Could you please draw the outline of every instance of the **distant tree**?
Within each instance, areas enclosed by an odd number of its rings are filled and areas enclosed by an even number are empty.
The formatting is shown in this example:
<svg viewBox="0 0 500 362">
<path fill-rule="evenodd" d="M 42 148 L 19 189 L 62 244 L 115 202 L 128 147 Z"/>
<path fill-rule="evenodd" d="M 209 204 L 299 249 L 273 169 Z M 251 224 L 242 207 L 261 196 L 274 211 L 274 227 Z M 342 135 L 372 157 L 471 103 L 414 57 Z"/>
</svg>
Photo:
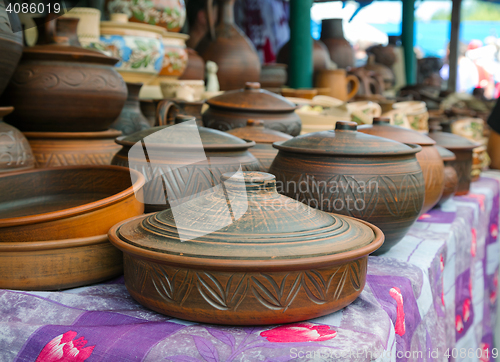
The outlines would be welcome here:
<svg viewBox="0 0 500 362">
<path fill-rule="evenodd" d="M 462 9 L 462 21 L 475 21 L 479 20 L 486 21 L 500 21 L 500 4 L 493 3 L 484 1 L 478 1 L 478 0 L 465 3 Z"/>
<path fill-rule="evenodd" d="M 450 11 L 446 9 L 439 9 L 431 16 L 431 20 L 445 20 L 450 21 L 451 19 L 451 11 Z"/>
</svg>

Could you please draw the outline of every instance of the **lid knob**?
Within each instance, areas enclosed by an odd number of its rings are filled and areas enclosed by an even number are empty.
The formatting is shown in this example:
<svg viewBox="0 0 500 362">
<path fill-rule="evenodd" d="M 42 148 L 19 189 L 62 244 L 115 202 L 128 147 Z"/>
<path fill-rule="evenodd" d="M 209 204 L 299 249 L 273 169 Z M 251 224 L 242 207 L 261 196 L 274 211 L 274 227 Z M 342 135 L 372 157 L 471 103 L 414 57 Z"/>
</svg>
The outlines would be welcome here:
<svg viewBox="0 0 500 362">
<path fill-rule="evenodd" d="M 245 90 L 260 89 L 261 89 L 261 86 L 259 82 L 246 82 L 245 85 Z"/>
<path fill-rule="evenodd" d="M 357 129 L 357 124 L 356 122 L 348 121 L 337 121 L 336 123 L 335 130 L 347 130 L 356 131 Z"/>
<path fill-rule="evenodd" d="M 264 122 L 265 121 L 261 120 L 248 119 L 247 122 L 247 126 L 256 127 L 262 127 L 264 126 Z"/>
<path fill-rule="evenodd" d="M 179 114 L 177 115 L 176 116 L 174 122 L 175 124 L 179 124 L 185 122 L 192 121 L 196 121 L 196 118 L 193 116 Z"/>
<path fill-rule="evenodd" d="M 379 125 L 390 124 L 390 118 L 384 117 L 374 117 L 373 120 L 373 125 Z"/>
</svg>

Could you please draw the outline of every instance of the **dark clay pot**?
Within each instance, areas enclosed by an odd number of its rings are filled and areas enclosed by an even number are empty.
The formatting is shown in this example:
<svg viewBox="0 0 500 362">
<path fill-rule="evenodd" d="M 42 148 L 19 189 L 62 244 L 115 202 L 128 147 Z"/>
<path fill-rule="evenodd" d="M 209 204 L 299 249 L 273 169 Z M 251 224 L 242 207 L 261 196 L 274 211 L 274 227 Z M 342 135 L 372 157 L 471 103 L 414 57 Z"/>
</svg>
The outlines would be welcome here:
<svg viewBox="0 0 500 362">
<path fill-rule="evenodd" d="M 331 59 L 338 67 L 344 69 L 354 66 L 354 51 L 350 43 L 345 39 L 342 25 L 343 19 L 323 19 L 322 24 L 321 41 L 326 45 Z"/>
<path fill-rule="evenodd" d="M 127 99 L 118 119 L 111 125 L 111 128 L 121 131 L 123 135 L 128 135 L 151 127 L 148 121 L 141 111 L 139 100 L 139 93 L 143 83 L 126 83 L 128 92 Z"/>
</svg>

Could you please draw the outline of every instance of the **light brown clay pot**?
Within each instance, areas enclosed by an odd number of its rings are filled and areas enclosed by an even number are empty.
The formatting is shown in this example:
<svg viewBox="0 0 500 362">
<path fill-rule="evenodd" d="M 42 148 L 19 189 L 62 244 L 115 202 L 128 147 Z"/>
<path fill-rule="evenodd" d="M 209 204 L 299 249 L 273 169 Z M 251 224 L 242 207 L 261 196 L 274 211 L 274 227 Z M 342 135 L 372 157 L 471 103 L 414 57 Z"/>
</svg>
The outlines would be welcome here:
<svg viewBox="0 0 500 362">
<path fill-rule="evenodd" d="M 110 241 L 124 252 L 125 285 L 134 299 L 151 309 L 174 317 L 206 323 L 241 325 L 263 325 L 295 322 L 329 314 L 344 307 L 354 301 L 364 288 L 368 255 L 382 245 L 384 236 L 379 229 L 365 222 L 316 210 L 277 193 L 274 176 L 254 171 L 235 174 L 225 174 L 221 180 L 223 186 L 216 192 L 185 203 L 179 211 L 187 220 L 180 220 L 171 209 L 155 214 L 138 217 L 116 225 L 109 233 Z M 225 223 L 229 203 L 238 217 Z M 196 226 L 196 230 L 183 228 L 184 221 Z"/>
<path fill-rule="evenodd" d="M 454 153 L 440 146 L 435 146 L 438 150 L 441 157 L 444 163 L 444 186 L 443 193 L 439 202 L 441 204 L 445 202 L 449 199 L 456 193 L 458 186 L 458 177 L 456 172 L 452 165 L 450 165 L 450 162 L 455 161 L 456 157 Z"/>
<path fill-rule="evenodd" d="M 299 136 L 287 141 L 274 143 L 279 152 L 270 168 L 270 173 L 276 175 L 279 192 L 323 211 L 333 212 L 358 218 L 374 224 L 382 230 L 385 236 L 385 242 L 378 252 L 382 253 L 388 250 L 402 239 L 418 217 L 423 205 L 425 191 L 423 175 L 415 154 L 422 149 L 418 145 L 406 145 L 387 139 L 357 132 L 355 122 L 337 121 L 335 130 L 310 133 Z"/>
<path fill-rule="evenodd" d="M 417 153 L 416 157 L 421 167 L 425 183 L 425 192 L 424 205 L 421 213 L 425 213 L 434 207 L 441 198 L 445 184 L 444 177 L 444 164 L 439 152 L 435 146 L 436 142 L 421 133 L 398 126 L 390 125 L 390 120 L 387 118 L 373 118 L 373 125 L 366 125 L 359 127 L 359 131 L 364 133 L 387 138 L 403 143 L 409 143 L 416 144 L 422 147 L 422 151 Z"/>
<path fill-rule="evenodd" d="M 36 163 L 36 167 L 41 168 L 84 165 L 110 165 L 113 157 L 120 148 L 115 142 L 115 138 L 123 134 L 119 131 L 115 130 L 107 130 L 109 131 L 94 132 L 25 132 L 25 135 L 28 140 L 34 155 Z"/>
<path fill-rule="evenodd" d="M 29 169 L 35 167 L 35 162 L 33 154 L 29 144 L 25 136 L 18 130 L 14 127 L 3 122 L 3 117 L 13 111 L 14 107 L 0 107 L 0 175 L 9 172 Z"/>
</svg>

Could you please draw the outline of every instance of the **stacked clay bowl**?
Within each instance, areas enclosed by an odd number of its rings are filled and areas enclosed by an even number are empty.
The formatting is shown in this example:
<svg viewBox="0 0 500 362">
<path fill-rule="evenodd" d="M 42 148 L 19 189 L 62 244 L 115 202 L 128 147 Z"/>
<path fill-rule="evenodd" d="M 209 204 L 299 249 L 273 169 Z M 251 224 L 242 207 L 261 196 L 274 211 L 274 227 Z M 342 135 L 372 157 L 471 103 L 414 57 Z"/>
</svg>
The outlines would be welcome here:
<svg viewBox="0 0 500 362">
<path fill-rule="evenodd" d="M 115 166 L 80 166 L 42 169 L 16 172 L 0 176 L 0 288 L 30 290 L 49 290 L 69 288 L 99 282 L 121 274 L 122 270 L 122 254 L 108 242 L 107 233 L 113 225 L 125 219 L 142 214 L 145 206 L 140 202 L 144 177 L 138 172 Z"/>
<path fill-rule="evenodd" d="M 277 131 L 265 128 L 264 121 L 258 120 L 247 120 L 247 127 L 239 127 L 226 132 L 242 139 L 253 141 L 257 144 L 249 150 L 257 159 L 260 163 L 260 171 L 267 172 L 278 152 L 272 145 L 275 142 L 283 141 L 293 138 L 290 135 Z"/>
<path fill-rule="evenodd" d="M 367 125 L 359 127 L 359 131 L 364 133 L 386 138 L 408 144 L 416 144 L 422 147 L 422 151 L 416 154 L 417 159 L 422 169 L 425 185 L 425 192 L 424 205 L 421 212 L 424 213 L 433 208 L 438 202 L 442 195 L 444 187 L 444 165 L 438 150 L 435 146 L 436 142 L 430 138 L 416 131 L 397 126 L 390 125 L 390 118 L 373 118 L 373 125 Z"/>
<path fill-rule="evenodd" d="M 415 156 L 422 148 L 417 145 L 407 145 L 388 139 L 357 132 L 357 126 L 355 122 L 338 121 L 335 130 L 311 133 L 299 136 L 287 141 L 274 143 L 279 152 L 270 168 L 270 173 L 276 175 L 279 192 L 323 211 L 333 212 L 354 217 L 372 223 L 381 229 L 385 236 L 384 245 L 377 251 L 382 253 L 388 250 L 402 239 L 418 217 L 422 209 L 425 191 L 422 170 Z"/>
<path fill-rule="evenodd" d="M 220 186 L 213 193 L 188 201 L 174 209 L 130 219 L 115 226 L 109 232 L 110 241 L 124 252 L 125 285 L 134 299 L 151 309 L 174 317 L 206 323 L 241 325 L 262 325 L 295 322 L 329 314 L 350 304 L 363 290 L 366 279 L 368 255 L 382 245 L 384 236 L 378 228 L 365 222 L 316 210 L 294 200 L 277 194 L 274 175 L 257 172 L 237 172 L 223 175 Z"/>
<path fill-rule="evenodd" d="M 456 171 L 450 163 L 456 160 L 456 157 L 454 153 L 440 146 L 436 146 L 442 159 L 444 163 L 444 186 L 443 193 L 439 202 L 441 204 L 445 202 L 449 199 L 456 193 L 458 186 L 458 177 Z"/>
</svg>

